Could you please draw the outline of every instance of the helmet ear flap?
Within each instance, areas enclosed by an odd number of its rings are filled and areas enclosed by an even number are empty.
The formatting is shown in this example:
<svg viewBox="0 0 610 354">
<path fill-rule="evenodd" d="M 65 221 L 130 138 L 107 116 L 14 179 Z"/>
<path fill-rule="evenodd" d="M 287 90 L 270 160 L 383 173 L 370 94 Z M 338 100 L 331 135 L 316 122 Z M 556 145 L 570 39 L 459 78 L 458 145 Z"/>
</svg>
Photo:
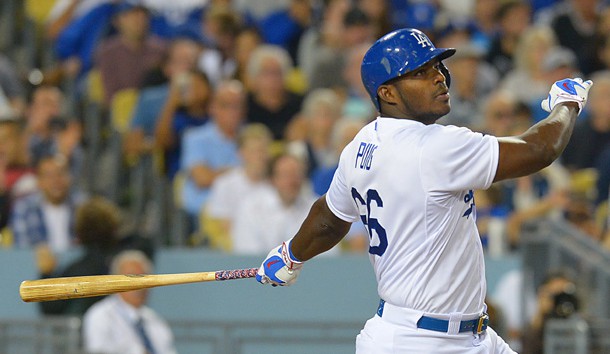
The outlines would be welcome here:
<svg viewBox="0 0 610 354">
<path fill-rule="evenodd" d="M 447 67 L 441 62 L 440 61 L 439 66 L 440 70 L 444 76 L 447 87 L 449 88 L 451 83 L 451 75 Z"/>
</svg>

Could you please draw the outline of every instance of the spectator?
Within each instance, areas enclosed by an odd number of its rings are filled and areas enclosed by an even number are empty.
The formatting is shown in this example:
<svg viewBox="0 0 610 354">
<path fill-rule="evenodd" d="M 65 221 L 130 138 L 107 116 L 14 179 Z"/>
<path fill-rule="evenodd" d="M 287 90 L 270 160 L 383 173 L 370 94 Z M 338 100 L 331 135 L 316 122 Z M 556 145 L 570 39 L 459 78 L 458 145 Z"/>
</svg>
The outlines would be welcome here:
<svg viewBox="0 0 610 354">
<path fill-rule="evenodd" d="M 392 13 L 392 7 L 389 1 L 382 0 L 357 0 L 355 3 L 369 18 L 373 27 L 373 31 L 372 38 L 379 38 L 393 30 L 391 17 Z"/>
<path fill-rule="evenodd" d="M 272 13 L 280 10 L 289 6 L 290 0 L 260 0 L 253 2 L 250 0 L 231 0 L 231 6 L 244 15 L 250 19 L 250 21 L 254 23 L 260 21 Z"/>
<path fill-rule="evenodd" d="M 491 42 L 498 30 L 498 24 L 495 20 L 500 4 L 500 2 L 493 0 L 475 0 L 474 3 L 472 18 L 475 30 L 472 36 L 472 41 L 486 52 L 490 49 Z"/>
<path fill-rule="evenodd" d="M 335 151 L 335 159 L 334 164 L 329 166 L 319 165 L 313 170 L 310 177 L 314 193 L 320 196 L 327 192 L 335 172 L 338 166 L 339 158 L 341 152 L 346 145 L 355 137 L 358 132 L 368 121 L 360 121 L 351 119 L 341 118 L 334 125 L 331 140 L 332 146 Z M 368 244 L 368 239 L 366 243 Z"/>
<path fill-rule="evenodd" d="M 298 52 L 298 59 L 299 67 L 309 84 L 314 73 L 314 69 L 317 56 L 324 52 L 332 52 L 339 49 L 344 39 L 343 32 L 343 19 L 350 6 L 350 1 L 346 0 L 330 0 L 323 6 L 321 23 L 311 26 L 303 35 Z"/>
<path fill-rule="evenodd" d="M 547 277 L 538 288 L 537 295 L 537 309 L 532 319 L 526 328 L 523 333 L 523 352 L 530 354 L 544 354 L 544 333 L 545 325 L 549 319 L 557 319 L 568 318 L 579 312 L 579 302 L 576 291 L 576 286 L 569 276 L 561 272 L 547 274 Z"/>
<path fill-rule="evenodd" d="M 512 348 L 521 352 L 522 346 L 522 337 L 525 333 L 526 327 L 536 309 L 536 295 L 533 289 L 524 293 L 525 289 L 523 285 L 524 275 L 521 269 L 514 269 L 506 272 L 499 280 L 492 297 L 506 320 L 505 322 L 507 335 L 505 338 L 508 340 Z"/>
<path fill-rule="evenodd" d="M 147 8 L 142 5 L 135 5 L 124 1 L 119 6 L 113 19 L 118 32 L 115 36 L 103 40 L 100 44 L 95 57 L 96 66 L 99 68 L 104 90 L 104 103 L 109 106 L 115 93 L 123 89 L 140 87 L 146 72 L 160 63 L 165 51 L 165 44 L 158 38 L 151 35 L 149 31 L 150 14 Z"/>
<path fill-rule="evenodd" d="M 595 166 L 597 177 L 596 192 L 597 190 L 595 203 L 598 207 L 604 203 L 610 204 L 610 145 L 608 145 L 600 155 L 597 161 Z M 609 219 L 608 222 L 610 222 L 610 211 L 609 209 L 608 214 Z M 610 224 L 606 226 L 610 229 Z"/>
<path fill-rule="evenodd" d="M 247 118 L 249 123 L 261 123 L 265 125 L 271 130 L 275 140 L 282 140 L 287 126 L 301 109 L 302 97 L 287 90 L 285 83 L 285 78 L 292 69 L 292 65 L 288 53 L 280 47 L 268 45 L 264 45 L 257 48 L 252 54 L 248 63 L 248 81 Z"/>
<path fill-rule="evenodd" d="M 567 171 L 560 163 L 555 162 L 536 174 L 516 179 L 513 183 L 502 183 L 505 201 L 503 201 L 505 208 L 511 212 L 506 221 L 506 237 L 513 250 L 519 247 L 521 228 L 526 221 L 538 218 L 545 217 L 555 220 L 561 219 L 562 213 L 568 206 L 570 202 L 569 194 L 570 190 L 570 177 Z"/>
<path fill-rule="evenodd" d="M 206 47 L 199 59 L 199 67 L 210 79 L 211 83 L 215 86 L 222 80 L 231 78 L 235 74 L 237 67 L 235 55 L 236 40 L 242 25 L 240 16 L 229 7 L 221 5 L 213 5 L 206 11 L 204 20 L 202 23 L 203 40 Z"/>
<path fill-rule="evenodd" d="M 46 22 L 46 33 L 47 38 L 53 41 L 57 39 L 64 29 L 71 23 L 81 18 L 86 15 L 98 6 L 109 3 L 113 0 L 56 0 L 48 15 Z"/>
<path fill-rule="evenodd" d="M 151 31 L 155 34 L 163 38 L 168 39 L 176 38 L 182 36 L 187 36 L 191 38 L 196 38 L 201 26 L 202 18 L 202 14 L 205 10 L 206 2 L 197 0 L 175 0 L 171 1 L 163 0 L 138 0 L 151 11 Z"/>
<path fill-rule="evenodd" d="M 466 43 L 457 48 L 456 54 L 447 60 L 447 65 L 451 73 L 453 83 L 450 88 L 451 100 L 451 113 L 442 119 L 441 123 L 467 127 L 471 129 L 482 126 L 482 118 L 479 111 L 479 102 L 484 101 L 496 86 L 499 79 L 497 72 L 487 62 L 483 61 L 483 51 L 470 43 Z"/>
<path fill-rule="evenodd" d="M 26 195 L 36 191 L 36 181 L 33 168 L 31 166 L 24 131 L 24 122 L 19 119 L 0 119 L 0 230 L 7 226 L 8 221 L 8 217 L 14 201 Z"/>
<path fill-rule="evenodd" d="M 298 230 L 301 221 L 307 216 L 308 212 L 316 197 L 306 186 L 306 165 L 296 157 L 288 155 L 282 155 L 273 161 L 271 168 L 271 186 L 256 193 L 249 194 L 244 197 L 235 218 L 232 234 L 233 252 L 237 254 L 262 254 L 279 242 Z"/>
<path fill-rule="evenodd" d="M 259 123 L 252 123 L 244 127 L 239 135 L 238 143 L 241 165 L 233 168 L 218 177 L 211 185 L 209 198 L 206 203 L 203 213 L 203 234 L 208 237 L 212 248 L 221 249 L 228 252 L 232 248 L 230 235 L 240 205 L 244 196 L 257 193 L 268 185 L 268 174 L 271 151 L 272 135 L 267 127 Z"/>
<path fill-rule="evenodd" d="M 598 224 L 597 220 L 595 218 L 595 205 L 591 199 L 581 193 L 571 193 L 569 196 L 569 200 L 564 209 L 564 219 L 582 233 L 599 242 L 603 242 L 603 226 Z"/>
<path fill-rule="evenodd" d="M 502 80 L 501 84 L 501 88 L 509 92 L 513 92 L 517 100 L 525 104 L 532 109 L 539 109 L 541 100 L 547 96 L 549 88 L 552 83 L 547 82 L 543 65 L 545 57 L 557 46 L 556 38 L 552 31 L 546 27 L 532 27 L 524 31 L 517 44 L 514 54 L 515 68 L 506 74 Z M 522 84 L 527 81 L 527 85 Z"/>
<path fill-rule="evenodd" d="M 190 39 L 178 38 L 171 42 L 165 59 L 160 68 L 154 69 L 147 75 L 146 86 L 141 88 L 128 131 L 123 142 L 123 147 L 128 161 L 137 160 L 141 155 L 151 153 L 156 144 L 154 137 L 157 120 L 168 97 L 172 80 L 193 70 L 196 66 L 197 59 L 201 50 L 200 45 Z"/>
<path fill-rule="evenodd" d="M 60 154 L 67 157 L 71 173 L 75 177 L 80 176 L 84 155 L 80 142 L 82 134 L 80 123 L 64 115 L 65 97 L 59 88 L 54 86 L 39 86 L 34 91 L 26 114 L 26 133 L 32 165 L 36 165 L 42 157 L 50 155 Z"/>
<path fill-rule="evenodd" d="M 164 53 L 163 59 L 158 65 L 147 71 L 139 89 L 144 90 L 148 88 L 168 84 L 174 74 L 194 69 L 203 49 L 202 45 L 195 40 L 187 37 L 177 37 L 169 41 L 167 49 Z"/>
<path fill-rule="evenodd" d="M 606 227 L 606 231 L 604 234 L 603 242 L 603 246 L 610 252 L 610 227 Z M 610 225 L 610 220 L 609 220 L 607 222 L 606 220 L 606 225 Z M 610 216 L 609 218 L 607 219 L 610 219 Z"/>
<path fill-rule="evenodd" d="M 314 57 L 310 59 L 313 61 L 311 75 L 307 77 L 310 89 L 321 88 L 345 88 L 346 84 L 342 78 L 337 78 L 335 73 L 342 72 L 346 64 L 346 57 L 350 48 L 366 43 L 374 41 L 374 28 L 371 20 L 366 13 L 357 7 L 351 7 L 344 15 L 342 21 L 341 39 L 336 46 L 327 48 L 304 47 L 300 50 L 315 50 L 312 52 L 307 52 Z"/>
<path fill-rule="evenodd" d="M 311 0 L 291 0 L 288 7 L 272 13 L 260 21 L 259 26 L 264 42 L 270 44 L 279 46 L 285 49 L 289 54 L 293 62 L 298 65 L 297 56 L 297 52 L 301 37 L 306 30 L 310 26 L 312 19 L 312 9 Z"/>
<path fill-rule="evenodd" d="M 602 36 L 601 34 L 596 49 L 596 56 L 597 60 L 596 71 L 610 70 L 610 31 Z M 608 11 L 610 15 L 610 8 L 609 6 Z"/>
<path fill-rule="evenodd" d="M 118 247 L 119 237 L 119 228 L 121 220 L 120 211 L 114 204 L 101 197 L 94 197 L 81 204 L 76 211 L 74 223 L 74 230 L 78 244 L 83 247 L 82 252 L 77 259 L 71 262 L 61 270 L 57 270 L 57 260 L 54 252 L 45 244 L 36 247 L 37 265 L 41 278 L 98 275 L 108 274 L 111 259 Z M 48 315 L 75 315 L 82 316 L 90 306 L 103 297 L 91 297 L 69 300 L 60 300 L 40 303 L 41 313 Z"/>
<path fill-rule="evenodd" d="M 13 233 L 15 246 L 20 247 L 32 247 L 42 243 L 48 244 L 51 249 L 58 252 L 67 250 L 75 245 L 75 241 L 73 224 L 75 208 L 82 201 L 82 196 L 76 193 L 70 193 L 72 178 L 69 171 L 66 159 L 62 156 L 49 156 L 40 159 L 36 166 L 37 185 L 39 192 L 26 196 L 16 201 L 10 217 L 10 226 Z"/>
<path fill-rule="evenodd" d="M 610 102 L 608 98 L 610 94 L 610 71 L 604 71 L 598 73 L 591 78 L 596 81 L 590 92 L 588 107 L 588 116 L 577 121 L 572 136 L 561 157 L 562 163 L 571 170 L 575 170 L 594 167 L 595 162 L 602 152 L 610 143 Z"/>
<path fill-rule="evenodd" d="M 302 127 L 298 130 L 302 131 L 303 136 L 287 145 L 287 150 L 291 155 L 295 155 L 305 162 L 306 166 L 307 176 L 311 177 L 313 171 L 319 168 L 325 168 L 334 167 L 338 161 L 338 157 L 337 152 L 332 140 L 332 135 L 335 124 L 340 118 L 341 110 L 340 99 L 331 89 L 315 89 L 306 96 L 303 103 L 301 117 L 298 119 L 303 121 Z"/>
<path fill-rule="evenodd" d="M 360 66 L 366 52 L 371 44 L 365 43 L 351 48 L 347 54 L 346 63 L 342 75 L 346 83 L 346 87 L 344 92 L 339 93 L 345 96 L 342 112 L 343 117 L 359 121 L 363 120 L 368 121 L 372 120 L 376 117 L 376 112 L 373 105 L 370 103 L 370 99 L 361 79 Z"/>
<path fill-rule="evenodd" d="M 547 87 L 551 87 L 552 84 L 557 81 L 567 77 L 582 77 L 582 73 L 579 72 L 576 57 L 572 51 L 563 47 L 555 46 L 546 54 L 542 62 L 542 67 L 543 79 L 546 81 Z M 537 122 L 544 118 L 546 112 L 538 105 L 532 103 L 530 106 L 532 112 L 533 120 Z"/>
<path fill-rule="evenodd" d="M 589 74 L 593 71 L 594 49 L 591 43 L 594 43 L 596 26 L 599 18 L 598 9 L 599 0 L 586 1 L 572 0 L 568 0 L 568 5 L 565 10 L 556 14 L 551 20 L 550 25 L 558 39 L 560 45 L 568 48 L 578 55 L 578 67 L 584 74 Z"/>
<path fill-rule="evenodd" d="M 517 124 L 517 113 L 518 103 L 514 95 L 510 92 L 503 90 L 496 90 L 490 94 L 486 101 L 482 105 L 481 109 L 483 116 L 483 125 L 478 127 L 477 129 L 485 133 L 491 134 L 495 136 L 509 136 L 510 132 L 514 131 Z"/>
<path fill-rule="evenodd" d="M 508 0 L 501 3 L 495 16 L 496 21 L 499 25 L 499 30 L 491 42 L 490 48 L 485 59 L 497 69 L 501 77 L 505 75 L 514 68 L 514 58 L 517 46 L 522 35 L 529 26 L 531 22 L 531 9 L 527 2 L 520 0 Z"/>
<path fill-rule="evenodd" d="M 52 38 L 56 35 L 55 50 L 63 71 L 69 77 L 76 77 L 78 81 L 77 85 L 80 93 L 85 83 L 82 79 L 93 66 L 95 52 L 101 41 L 116 32 L 114 20 L 116 13 L 123 11 L 130 6 L 145 7 L 153 12 L 149 22 L 144 27 L 150 27 L 151 32 L 162 38 L 172 38 L 184 35 L 191 35 L 192 27 L 198 28 L 201 18 L 200 12 L 202 6 L 198 1 L 184 0 L 168 1 L 148 0 L 58 0 L 55 7 L 51 12 L 48 25 L 48 35 Z"/>
<path fill-rule="evenodd" d="M 5 55 L 0 54 L 0 92 L 2 92 L 7 101 L 7 106 L 4 111 L 0 106 L 0 113 L 4 113 L 5 116 L 10 115 L 19 116 L 24 114 L 26 104 L 25 99 L 25 91 L 23 85 L 18 77 L 16 68 Z"/>
<path fill-rule="evenodd" d="M 83 12 L 81 16 L 72 18 L 61 31 L 60 29 L 54 44 L 55 53 L 60 62 L 61 69 L 63 73 L 70 78 L 77 80 L 77 85 L 78 93 L 82 93 L 83 87 L 85 83 L 83 79 L 93 66 L 94 58 L 94 53 L 99 44 L 102 39 L 106 38 L 112 29 L 112 20 L 118 5 L 110 1 L 101 1 L 103 3 L 97 4 Z"/>
<path fill-rule="evenodd" d="M 182 190 L 182 199 L 185 209 L 196 223 L 209 196 L 211 184 L 221 175 L 229 169 L 240 164 L 238 152 L 237 141 L 239 130 L 245 119 L 245 92 L 242 84 L 237 81 L 227 81 L 220 83 L 214 95 L 210 109 L 211 121 L 207 125 L 190 130 L 183 136 L 183 152 L 181 162 L 181 169 L 186 173 L 187 177 Z"/>
<path fill-rule="evenodd" d="M 198 70 L 193 70 L 189 72 L 174 76 L 170 84 L 169 93 L 159 117 L 155 129 L 155 144 L 164 152 L 164 172 L 171 181 L 180 168 L 180 161 L 182 153 L 182 137 L 187 129 L 203 125 L 208 122 L 208 113 L 210 98 L 212 94 L 212 89 L 206 75 Z"/>
<path fill-rule="evenodd" d="M 240 81 L 249 87 L 249 83 L 247 81 L 247 70 L 248 62 L 252 54 L 262 43 L 262 38 L 258 30 L 254 27 L 248 27 L 241 30 L 237 36 L 235 42 L 235 60 L 236 66 L 233 78 Z"/>
<path fill-rule="evenodd" d="M 146 306 L 148 295 L 148 289 L 143 289 L 112 295 L 92 306 L 85 314 L 83 320 L 83 340 L 85 351 L 93 353 L 123 353 L 127 354 L 156 353 L 171 354 L 175 352 L 173 333 L 165 320 L 152 309 Z M 112 274 L 149 274 L 152 269 L 151 261 L 140 251 L 126 251 L 119 254 L 113 259 L 111 267 Z"/>
</svg>

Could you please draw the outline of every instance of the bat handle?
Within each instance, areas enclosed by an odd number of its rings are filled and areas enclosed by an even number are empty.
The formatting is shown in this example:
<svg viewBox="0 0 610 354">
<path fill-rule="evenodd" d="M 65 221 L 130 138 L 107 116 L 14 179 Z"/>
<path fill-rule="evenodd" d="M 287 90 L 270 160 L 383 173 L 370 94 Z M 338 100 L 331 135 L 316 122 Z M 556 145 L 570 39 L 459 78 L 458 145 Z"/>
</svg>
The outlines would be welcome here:
<svg viewBox="0 0 610 354">
<path fill-rule="evenodd" d="M 225 270 L 215 272 L 215 280 L 218 281 L 237 279 L 246 278 L 251 278 L 256 276 L 258 268 L 246 268 L 248 269 Z"/>
</svg>

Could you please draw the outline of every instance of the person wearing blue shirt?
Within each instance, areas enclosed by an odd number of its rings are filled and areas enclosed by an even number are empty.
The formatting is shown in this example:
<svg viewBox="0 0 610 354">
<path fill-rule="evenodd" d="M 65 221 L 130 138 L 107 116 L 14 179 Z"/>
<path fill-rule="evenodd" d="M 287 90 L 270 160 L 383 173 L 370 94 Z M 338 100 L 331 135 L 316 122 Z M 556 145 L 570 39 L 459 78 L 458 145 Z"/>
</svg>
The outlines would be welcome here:
<svg viewBox="0 0 610 354">
<path fill-rule="evenodd" d="M 206 75 L 199 70 L 192 70 L 172 78 L 168 96 L 155 127 L 155 145 L 162 149 L 164 156 L 164 171 L 169 180 L 173 180 L 180 167 L 180 158 L 182 151 L 182 138 L 187 129 L 207 124 L 208 120 L 208 109 L 210 98 L 212 94 L 212 89 Z"/>
<path fill-rule="evenodd" d="M 210 108 L 211 120 L 207 125 L 192 129 L 185 134 L 183 140 L 183 152 L 180 166 L 187 176 L 182 192 L 183 209 L 196 220 L 204 204 L 209 196 L 211 184 L 218 176 L 230 168 L 237 166 L 241 163 L 238 152 L 237 137 L 241 126 L 245 119 L 245 92 L 242 84 L 237 81 L 223 81 L 218 86 Z"/>
</svg>

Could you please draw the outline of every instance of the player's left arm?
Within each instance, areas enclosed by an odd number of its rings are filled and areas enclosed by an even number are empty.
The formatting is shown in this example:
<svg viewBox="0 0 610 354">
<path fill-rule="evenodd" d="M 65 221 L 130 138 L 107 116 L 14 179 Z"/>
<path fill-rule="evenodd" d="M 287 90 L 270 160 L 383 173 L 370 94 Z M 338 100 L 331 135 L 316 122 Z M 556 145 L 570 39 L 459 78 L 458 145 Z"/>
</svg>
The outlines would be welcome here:
<svg viewBox="0 0 610 354">
<path fill-rule="evenodd" d="M 342 220 L 336 216 L 329 208 L 326 202 L 326 196 L 324 195 L 313 204 L 308 216 L 291 242 L 291 250 L 295 256 L 302 261 L 308 260 L 330 249 L 340 242 L 350 229 L 351 223 Z"/>
<path fill-rule="evenodd" d="M 330 249 L 340 242 L 349 230 L 351 223 L 340 219 L 330 210 L 324 196 L 321 196 L 312 206 L 308 215 L 297 233 L 291 240 L 287 241 L 271 250 L 259 269 L 256 279 L 263 284 L 282 285 L 291 285 L 297 278 L 304 262 Z"/>
</svg>

